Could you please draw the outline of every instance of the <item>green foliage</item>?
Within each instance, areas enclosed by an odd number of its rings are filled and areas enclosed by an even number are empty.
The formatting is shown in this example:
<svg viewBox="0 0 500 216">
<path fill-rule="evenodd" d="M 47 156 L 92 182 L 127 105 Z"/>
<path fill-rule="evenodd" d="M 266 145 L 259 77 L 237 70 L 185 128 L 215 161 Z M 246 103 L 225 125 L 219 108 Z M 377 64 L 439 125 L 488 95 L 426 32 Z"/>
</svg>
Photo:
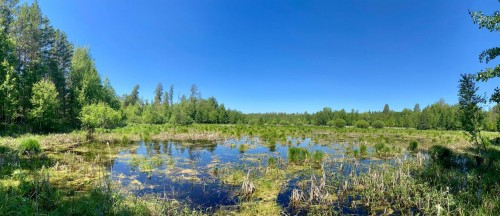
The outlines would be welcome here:
<svg viewBox="0 0 500 216">
<path fill-rule="evenodd" d="M 478 89 L 475 85 L 474 79 L 473 75 L 467 74 L 462 74 L 461 76 L 459 88 L 459 106 L 460 110 L 459 114 L 463 129 L 471 139 L 475 145 L 477 149 L 484 148 L 480 142 L 481 137 L 480 136 L 481 129 L 483 123 L 484 117 L 480 104 L 485 103 L 485 99 L 477 94 Z"/>
<path fill-rule="evenodd" d="M 44 131 L 50 131 L 56 129 L 60 121 L 60 116 L 58 111 L 60 104 L 57 91 L 54 84 L 50 81 L 45 79 L 36 83 L 33 87 L 33 94 L 31 98 L 32 108 L 29 114 L 29 117 L 34 126 L 37 126 L 39 130 Z"/>
<path fill-rule="evenodd" d="M 330 126 L 333 126 L 337 128 L 344 128 L 347 124 L 347 122 L 343 119 L 337 118 L 339 119 L 332 120 L 328 122 L 329 127 Z"/>
<path fill-rule="evenodd" d="M 370 127 L 368 126 L 370 126 L 368 122 L 364 120 L 358 120 L 357 122 L 356 120 L 355 127 L 365 129 Z"/>
<path fill-rule="evenodd" d="M 314 163 L 319 164 L 323 161 L 325 157 L 325 153 L 321 151 L 317 150 L 315 150 L 312 155 L 312 159 Z"/>
<path fill-rule="evenodd" d="M 486 28 L 491 32 L 495 31 L 499 33 L 500 29 L 499 25 L 500 21 L 500 14 L 497 10 L 491 15 L 486 15 L 479 11 L 477 12 L 469 12 L 474 23 L 479 25 L 479 28 Z M 491 79 L 496 77 L 500 77 L 500 65 L 497 65 L 493 68 L 487 68 L 477 73 L 475 77 L 477 81 L 485 82 Z M 479 56 L 480 62 L 488 63 L 500 55 L 500 47 L 494 47 L 489 49 L 484 50 Z M 496 87 L 491 97 L 490 101 L 493 102 L 500 103 L 500 87 Z"/>
<path fill-rule="evenodd" d="M 375 148 L 375 152 L 377 153 L 381 153 L 386 147 L 384 143 L 378 143 L 373 147 Z"/>
<path fill-rule="evenodd" d="M 17 149 L 20 156 L 21 155 L 36 155 L 40 153 L 41 151 L 41 147 L 39 143 L 36 139 L 31 138 L 27 138 L 27 139 L 22 140 L 19 144 Z"/>
<path fill-rule="evenodd" d="M 367 146 L 365 144 L 361 144 L 360 147 L 360 153 L 361 157 L 363 157 L 367 156 Z"/>
<path fill-rule="evenodd" d="M 375 128 L 379 129 L 384 128 L 385 125 L 383 121 L 379 120 L 376 121 L 372 123 L 372 127 Z"/>
<path fill-rule="evenodd" d="M 288 149 L 288 158 L 289 162 L 295 164 L 299 165 L 303 163 L 309 158 L 310 158 L 310 154 L 307 150 L 306 148 L 298 147 L 291 147 L 289 148 Z"/>
<path fill-rule="evenodd" d="M 413 152 L 417 152 L 418 150 L 418 142 L 414 140 L 412 142 L 411 140 L 408 147 L 408 151 Z"/>
<path fill-rule="evenodd" d="M 82 125 L 86 128 L 91 132 L 96 128 L 104 128 L 108 129 L 113 128 L 119 125 L 122 119 L 121 114 L 117 111 L 113 109 L 106 104 L 102 103 L 94 104 L 88 105 L 83 107 L 80 115 L 80 119 L 82 123 Z"/>
<path fill-rule="evenodd" d="M 180 107 L 175 107 L 172 112 L 171 116 L 170 121 L 171 124 L 182 125 L 189 125 L 194 123 L 194 120 Z"/>
</svg>

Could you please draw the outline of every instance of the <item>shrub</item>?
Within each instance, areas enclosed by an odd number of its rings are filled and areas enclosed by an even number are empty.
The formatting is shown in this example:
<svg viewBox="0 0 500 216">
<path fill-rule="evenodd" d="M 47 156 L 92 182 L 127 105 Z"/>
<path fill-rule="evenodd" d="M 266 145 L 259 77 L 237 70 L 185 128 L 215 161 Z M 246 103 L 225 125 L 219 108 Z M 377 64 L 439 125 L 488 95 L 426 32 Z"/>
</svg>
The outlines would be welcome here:
<svg viewBox="0 0 500 216">
<path fill-rule="evenodd" d="M 409 151 L 412 152 L 416 152 L 418 149 L 418 142 L 413 140 L 413 141 L 410 142 L 408 148 Z"/>
<path fill-rule="evenodd" d="M 18 149 L 19 155 L 35 155 L 41 152 L 41 147 L 39 143 L 36 139 L 29 138 L 29 139 L 22 140 L 18 147 Z"/>
<path fill-rule="evenodd" d="M 454 164 L 453 160 L 454 156 L 453 152 L 448 148 L 443 146 L 436 145 L 431 147 L 430 152 L 431 158 L 434 162 L 439 164 L 447 168 L 449 168 L 454 165 Z"/>
<path fill-rule="evenodd" d="M 379 129 L 384 128 L 385 125 L 383 121 L 378 120 L 372 123 L 372 127 L 375 128 Z"/>
<path fill-rule="evenodd" d="M 340 119 L 330 120 L 327 124 L 329 125 L 327 126 L 332 126 L 338 128 L 344 128 L 347 124 L 347 123 L 344 119 L 338 118 Z"/>
<path fill-rule="evenodd" d="M 367 121 L 363 120 L 359 120 L 355 123 L 355 127 L 360 128 L 367 128 L 369 127 L 369 123 Z"/>
</svg>

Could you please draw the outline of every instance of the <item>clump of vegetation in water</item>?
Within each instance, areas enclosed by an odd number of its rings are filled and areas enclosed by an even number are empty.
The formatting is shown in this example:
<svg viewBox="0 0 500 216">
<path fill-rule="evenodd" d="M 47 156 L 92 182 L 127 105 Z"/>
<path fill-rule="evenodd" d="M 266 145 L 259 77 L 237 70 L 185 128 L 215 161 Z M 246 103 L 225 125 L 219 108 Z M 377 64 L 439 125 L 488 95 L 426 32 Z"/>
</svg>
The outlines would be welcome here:
<svg viewBox="0 0 500 216">
<path fill-rule="evenodd" d="M 367 146 L 365 144 L 361 144 L 360 147 L 360 153 L 361 157 L 366 157 L 367 155 Z"/>
<path fill-rule="evenodd" d="M 18 148 L 19 155 L 36 155 L 40 153 L 41 151 L 41 147 L 37 139 L 29 138 L 23 140 L 19 143 Z"/>
<path fill-rule="evenodd" d="M 325 157 L 325 153 L 321 151 L 317 150 L 315 151 L 314 151 L 312 155 L 312 159 L 315 164 L 319 164 L 323 161 Z"/>
<path fill-rule="evenodd" d="M 238 150 L 239 148 L 239 152 L 241 153 L 245 153 L 248 149 L 249 148 L 247 144 L 240 144 Z"/>
<path fill-rule="evenodd" d="M 306 148 L 298 147 L 292 147 L 288 148 L 288 159 L 290 163 L 299 164 L 300 164 L 304 162 L 310 157 L 310 153 L 308 152 Z"/>
<path fill-rule="evenodd" d="M 408 147 L 408 151 L 412 152 L 414 153 L 418 151 L 418 142 L 414 140 L 413 140 L 411 141 L 410 142 Z"/>
</svg>

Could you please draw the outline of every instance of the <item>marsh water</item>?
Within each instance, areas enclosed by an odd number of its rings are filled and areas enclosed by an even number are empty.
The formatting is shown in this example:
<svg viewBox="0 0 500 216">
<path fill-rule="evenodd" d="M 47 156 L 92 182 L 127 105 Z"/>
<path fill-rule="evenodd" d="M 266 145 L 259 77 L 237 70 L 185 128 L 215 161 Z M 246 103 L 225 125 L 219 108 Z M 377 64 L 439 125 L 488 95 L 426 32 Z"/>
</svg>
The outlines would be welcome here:
<svg viewBox="0 0 500 216">
<path fill-rule="evenodd" d="M 309 152 L 320 151 L 325 153 L 326 157 L 324 169 L 330 179 L 338 175 L 348 175 L 353 172 L 359 173 L 368 171 L 368 167 L 379 164 L 391 164 L 392 160 L 382 160 L 362 159 L 357 162 L 356 166 L 346 166 L 339 168 L 336 164 L 339 159 L 346 157 L 346 144 L 334 144 L 322 145 L 314 143 L 309 138 L 303 139 L 296 139 L 288 138 L 286 143 L 272 145 L 262 144 L 258 138 L 251 138 L 245 137 L 238 140 L 230 140 L 218 143 L 204 142 L 182 142 L 170 141 L 166 142 L 152 141 L 143 141 L 134 143 L 126 150 L 121 151 L 111 167 L 112 179 L 123 191 L 139 196 L 154 196 L 160 199 L 175 200 L 190 207 L 207 211 L 211 211 L 224 206 L 236 206 L 239 201 L 240 185 L 225 184 L 220 177 L 220 173 L 238 169 L 246 171 L 260 167 L 266 167 L 272 157 L 276 161 L 287 161 L 288 149 L 293 146 L 306 148 Z M 292 175 L 287 178 L 287 182 L 276 198 L 278 204 L 288 211 L 292 190 L 298 187 L 300 180 L 307 177 L 299 175 Z M 354 208 L 346 208 L 340 210 L 345 213 L 361 213 L 362 209 Z"/>
</svg>

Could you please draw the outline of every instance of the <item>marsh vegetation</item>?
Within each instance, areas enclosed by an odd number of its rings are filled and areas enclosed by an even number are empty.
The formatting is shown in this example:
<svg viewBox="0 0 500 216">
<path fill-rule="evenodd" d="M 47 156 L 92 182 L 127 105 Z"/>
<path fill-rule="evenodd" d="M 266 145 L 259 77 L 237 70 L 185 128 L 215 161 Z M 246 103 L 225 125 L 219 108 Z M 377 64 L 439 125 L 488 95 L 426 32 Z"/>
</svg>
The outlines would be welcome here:
<svg viewBox="0 0 500 216">
<path fill-rule="evenodd" d="M 495 215 L 499 210 L 499 146 L 489 145 L 484 163 L 478 165 L 465 135 L 459 132 L 406 130 L 396 129 L 370 129 L 317 127 L 217 125 L 174 126 L 170 125 L 136 125 L 110 130 L 95 130 L 93 142 L 87 141 L 85 131 L 68 134 L 2 138 L 0 149 L 2 170 L 0 179 L 1 193 L 0 209 L 9 214 L 86 214 L 90 215 L 111 214 L 184 214 L 248 215 L 307 214 L 476 214 Z M 500 138 L 499 133 L 485 133 L 485 137 L 494 142 Z"/>
</svg>

